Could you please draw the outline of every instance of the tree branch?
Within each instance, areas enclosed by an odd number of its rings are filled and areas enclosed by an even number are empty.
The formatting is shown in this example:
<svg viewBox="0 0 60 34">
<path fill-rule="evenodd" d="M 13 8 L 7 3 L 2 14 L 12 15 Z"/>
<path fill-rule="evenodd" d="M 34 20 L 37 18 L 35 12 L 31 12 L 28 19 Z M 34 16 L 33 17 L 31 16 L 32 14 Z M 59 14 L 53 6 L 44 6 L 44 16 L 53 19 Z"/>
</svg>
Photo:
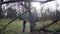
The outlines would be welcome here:
<svg viewBox="0 0 60 34">
<path fill-rule="evenodd" d="M 0 5 L 5 4 L 16 2 L 41 2 L 43 1 L 38 1 L 26 0 L 16 0 L 12 1 L 8 1 L 0 3 Z M 49 1 L 44 1 L 46 2 L 42 2 L 44 3 L 51 2 Z M 52 1 L 54 0 L 50 0 Z"/>
<path fill-rule="evenodd" d="M 2 29 L 1 27 L 0 31 L 5 28 L 18 18 L 24 14 L 30 11 L 27 11 L 23 13 L 15 18 L 9 22 L 8 21 L 8 25 L 7 23 Z"/>
<path fill-rule="evenodd" d="M 42 27 L 36 30 L 33 31 L 42 31 L 53 32 L 45 29 L 46 28 L 47 28 L 52 25 L 58 22 L 59 20 L 58 18 L 57 20 L 53 20 L 51 24 L 45 26 L 45 25 Z"/>
</svg>

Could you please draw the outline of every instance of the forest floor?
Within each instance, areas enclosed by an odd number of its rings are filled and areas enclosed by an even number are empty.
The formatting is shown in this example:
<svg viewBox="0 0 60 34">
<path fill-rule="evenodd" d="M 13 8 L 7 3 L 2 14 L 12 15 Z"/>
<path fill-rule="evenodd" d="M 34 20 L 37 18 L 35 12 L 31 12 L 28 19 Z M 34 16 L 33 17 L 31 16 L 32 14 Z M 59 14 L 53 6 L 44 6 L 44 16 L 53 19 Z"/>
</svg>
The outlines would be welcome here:
<svg viewBox="0 0 60 34">
<path fill-rule="evenodd" d="M 28 34 L 30 30 L 30 23 L 27 22 L 26 24 L 26 28 L 25 33 L 22 33 L 22 28 L 23 28 L 22 24 L 23 26 L 23 21 L 21 20 L 17 20 L 13 22 L 8 26 L 7 27 L 5 31 L 5 34 L 17 34 L 15 33 L 20 34 Z M 57 24 L 54 24 L 50 26 L 47 28 L 45 29 L 52 31 L 54 31 L 60 28 L 60 21 L 58 21 Z M 50 20 L 48 20 L 44 22 L 36 22 L 36 28 L 39 28 L 43 26 L 44 25 L 50 24 L 52 21 Z M 8 19 L 1 19 L 0 21 L 0 25 L 4 25 L 3 26 L 7 24 L 10 20 Z M 1 29 L 3 27 L 1 26 L 0 26 Z"/>
</svg>

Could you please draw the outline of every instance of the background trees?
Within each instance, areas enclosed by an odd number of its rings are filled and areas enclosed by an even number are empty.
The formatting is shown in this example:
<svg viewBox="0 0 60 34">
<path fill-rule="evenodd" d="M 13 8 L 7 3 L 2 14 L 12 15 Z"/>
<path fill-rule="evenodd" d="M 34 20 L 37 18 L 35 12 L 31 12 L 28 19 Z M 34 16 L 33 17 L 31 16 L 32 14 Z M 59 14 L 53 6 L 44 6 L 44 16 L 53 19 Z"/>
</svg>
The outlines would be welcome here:
<svg viewBox="0 0 60 34">
<path fill-rule="evenodd" d="M 3 12 L 0 4 L 0 18 L 4 17 L 3 16 Z"/>
<path fill-rule="evenodd" d="M 16 10 L 14 10 L 10 7 L 9 9 L 8 7 L 7 16 L 7 17 L 12 19 L 16 17 L 17 15 L 17 14 Z"/>
</svg>

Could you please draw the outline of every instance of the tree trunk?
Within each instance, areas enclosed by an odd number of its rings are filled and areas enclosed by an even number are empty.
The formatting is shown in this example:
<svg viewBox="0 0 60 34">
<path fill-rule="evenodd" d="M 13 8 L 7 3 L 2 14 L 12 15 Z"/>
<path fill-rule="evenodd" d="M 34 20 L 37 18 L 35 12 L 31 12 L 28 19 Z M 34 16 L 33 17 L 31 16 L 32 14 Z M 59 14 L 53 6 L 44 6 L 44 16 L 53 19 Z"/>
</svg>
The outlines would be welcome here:
<svg viewBox="0 0 60 34">
<path fill-rule="evenodd" d="M 0 19 L 2 18 L 2 7 L 1 9 L 2 5 L 0 5 Z M 2 0 L 0 0 L 0 4 L 4 1 Z"/>
<path fill-rule="evenodd" d="M 31 2 L 28 2 L 29 6 L 28 9 L 29 13 L 30 25 L 30 32 L 34 31 L 33 30 L 34 25 L 33 18 L 31 12 Z"/>
</svg>

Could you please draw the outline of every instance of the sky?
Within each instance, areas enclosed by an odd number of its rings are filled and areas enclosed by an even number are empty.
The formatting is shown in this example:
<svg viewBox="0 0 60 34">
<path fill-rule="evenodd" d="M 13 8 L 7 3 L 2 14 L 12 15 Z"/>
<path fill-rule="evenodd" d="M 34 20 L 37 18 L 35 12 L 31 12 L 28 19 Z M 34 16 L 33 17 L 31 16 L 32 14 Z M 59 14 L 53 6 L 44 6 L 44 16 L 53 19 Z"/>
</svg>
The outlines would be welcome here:
<svg viewBox="0 0 60 34">
<path fill-rule="evenodd" d="M 38 2 L 32 2 L 32 6 L 37 8 L 35 9 L 38 11 L 38 15 L 40 15 L 39 17 L 41 17 L 41 13 L 40 11 L 41 7 L 44 7 L 42 11 L 42 13 L 44 13 L 46 8 L 47 10 L 49 7 L 49 11 L 50 9 L 52 12 L 56 12 L 55 9 L 56 11 L 56 9 L 60 11 L 60 0 L 57 0 L 53 1 L 42 4 Z M 59 8 L 58 6 L 59 4 Z M 51 10 L 53 10 L 55 11 L 53 11 Z M 57 6 L 57 4 L 58 4 L 58 5 Z"/>
<path fill-rule="evenodd" d="M 40 2 L 35 2 L 37 3 L 33 2 L 32 5 L 34 7 L 36 7 L 36 9 L 39 9 L 37 10 L 41 9 L 42 6 L 44 6 L 44 9 L 50 8 L 48 9 L 53 10 L 51 9 L 56 10 L 56 7 L 59 11 L 60 7 L 60 0 L 56 0 L 54 1 L 48 2 L 41 5 L 41 4 L 38 3 Z M 58 5 L 56 5 L 57 3 Z M 59 7 L 57 6 L 59 5 Z"/>
<path fill-rule="evenodd" d="M 4 0 L 4 2 L 6 1 L 10 1 L 8 0 Z"/>
</svg>

